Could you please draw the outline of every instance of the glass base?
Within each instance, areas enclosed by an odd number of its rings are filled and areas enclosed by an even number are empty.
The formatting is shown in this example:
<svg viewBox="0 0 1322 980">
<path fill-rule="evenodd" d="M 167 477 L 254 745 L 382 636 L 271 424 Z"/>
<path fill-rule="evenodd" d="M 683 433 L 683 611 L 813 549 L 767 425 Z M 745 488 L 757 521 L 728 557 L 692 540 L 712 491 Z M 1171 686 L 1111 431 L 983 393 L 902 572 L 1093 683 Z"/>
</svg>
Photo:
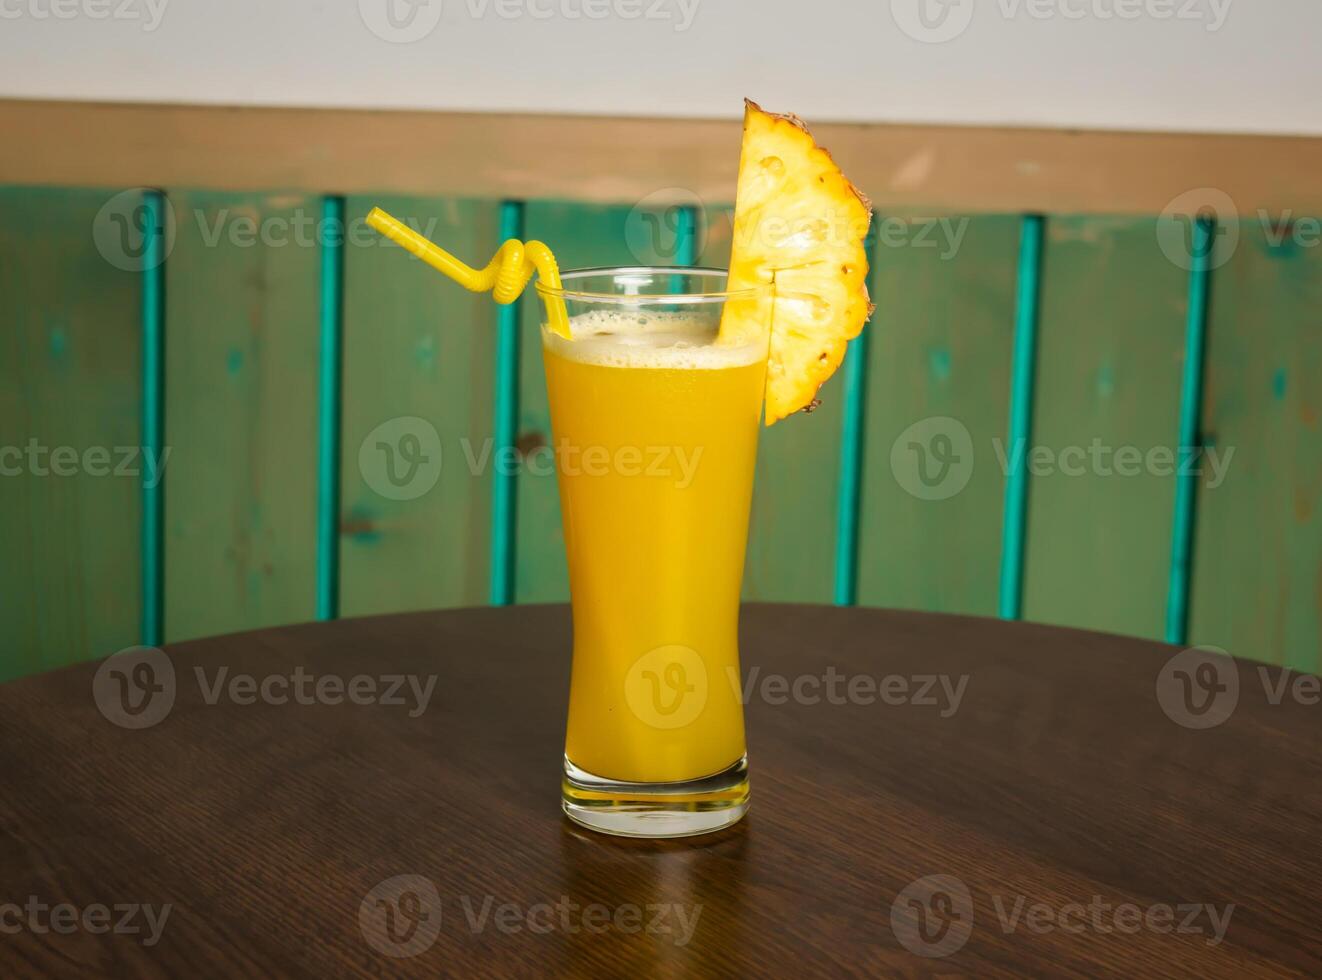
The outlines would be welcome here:
<svg viewBox="0 0 1322 980">
<path fill-rule="evenodd" d="M 713 775 L 689 781 L 654 783 L 618 781 L 597 776 L 579 768 L 566 756 L 562 786 L 562 806 L 571 821 L 592 830 L 619 836 L 651 838 L 675 838 L 714 832 L 736 823 L 748 810 L 750 794 L 746 754 L 724 770 Z"/>
</svg>

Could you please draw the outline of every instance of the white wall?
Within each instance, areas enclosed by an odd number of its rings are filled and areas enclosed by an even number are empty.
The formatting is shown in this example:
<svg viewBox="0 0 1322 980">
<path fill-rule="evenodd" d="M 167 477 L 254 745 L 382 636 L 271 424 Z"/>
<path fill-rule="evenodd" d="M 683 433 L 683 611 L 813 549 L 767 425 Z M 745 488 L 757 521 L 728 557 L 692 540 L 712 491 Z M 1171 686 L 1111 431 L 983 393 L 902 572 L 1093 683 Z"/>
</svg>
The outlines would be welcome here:
<svg viewBox="0 0 1322 980">
<path fill-rule="evenodd" d="M 40 98 L 718 116 L 737 116 L 743 95 L 810 119 L 907 121 L 1322 134 L 1322 3 L 1317 0 L 0 0 L 0 96 Z M 927 10 L 931 38 L 954 33 L 938 43 L 924 43 L 919 9 Z M 405 37 L 409 30 L 429 32 L 412 43 L 395 43 L 378 35 Z M 397 33 L 386 18 L 388 3 L 403 24 Z"/>
</svg>

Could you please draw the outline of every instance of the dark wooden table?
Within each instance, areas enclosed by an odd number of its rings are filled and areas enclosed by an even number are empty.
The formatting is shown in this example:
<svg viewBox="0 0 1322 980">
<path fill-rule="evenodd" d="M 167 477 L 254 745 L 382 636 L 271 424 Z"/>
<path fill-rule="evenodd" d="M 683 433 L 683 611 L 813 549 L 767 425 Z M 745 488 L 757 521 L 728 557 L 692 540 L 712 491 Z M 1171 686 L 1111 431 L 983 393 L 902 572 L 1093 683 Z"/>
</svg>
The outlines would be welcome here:
<svg viewBox="0 0 1322 980">
<path fill-rule="evenodd" d="M 567 976 L 1108 975 L 1226 976 L 1322 974 L 1322 747 L 1316 679 L 1244 663 L 1113 636 L 968 618 L 814 607 L 749 606 L 742 629 L 754 805 L 745 822 L 712 836 L 660 843 L 602 837 L 575 828 L 559 812 L 559 775 L 568 678 L 569 614 L 563 606 L 405 615 L 284 628 L 169 646 L 167 654 L 117 657 L 0 686 L 0 975 Z M 392 692 L 394 674 L 416 680 Z"/>
</svg>

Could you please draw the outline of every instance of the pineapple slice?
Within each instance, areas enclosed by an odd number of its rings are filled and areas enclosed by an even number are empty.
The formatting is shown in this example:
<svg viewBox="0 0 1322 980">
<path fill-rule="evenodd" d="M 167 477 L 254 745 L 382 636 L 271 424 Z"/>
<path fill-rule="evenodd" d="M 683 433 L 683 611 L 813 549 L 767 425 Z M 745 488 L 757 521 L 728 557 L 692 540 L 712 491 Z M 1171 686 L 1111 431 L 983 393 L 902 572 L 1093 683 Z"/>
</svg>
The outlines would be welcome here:
<svg viewBox="0 0 1322 980">
<path fill-rule="evenodd" d="M 803 123 L 796 116 L 771 114 L 746 99 L 746 105 L 728 285 L 731 291 L 775 282 L 774 297 L 728 303 L 720 325 L 720 344 L 742 345 L 759 341 L 770 323 L 770 335 L 765 418 L 768 426 L 796 411 L 815 408 L 817 391 L 843 361 L 847 341 L 858 335 L 872 310 L 865 282 L 868 266 L 864 243 L 871 217 L 870 203 L 843 175 L 826 150 L 818 147 Z"/>
</svg>

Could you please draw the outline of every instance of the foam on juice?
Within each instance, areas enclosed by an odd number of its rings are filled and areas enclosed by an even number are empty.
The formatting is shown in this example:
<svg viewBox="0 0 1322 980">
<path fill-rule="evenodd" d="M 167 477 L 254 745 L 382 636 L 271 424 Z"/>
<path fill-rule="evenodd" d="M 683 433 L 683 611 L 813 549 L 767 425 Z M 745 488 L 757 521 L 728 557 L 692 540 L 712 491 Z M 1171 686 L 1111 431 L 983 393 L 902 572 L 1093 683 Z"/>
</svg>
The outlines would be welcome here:
<svg viewBox="0 0 1322 980">
<path fill-rule="evenodd" d="M 714 344 L 719 320 L 685 313 L 595 310 L 570 318 L 569 325 L 573 339 L 569 340 L 542 329 L 546 349 L 570 360 L 609 367 L 669 369 L 724 369 L 754 364 L 765 357 L 766 351 L 758 346 L 723 347 Z"/>
</svg>

